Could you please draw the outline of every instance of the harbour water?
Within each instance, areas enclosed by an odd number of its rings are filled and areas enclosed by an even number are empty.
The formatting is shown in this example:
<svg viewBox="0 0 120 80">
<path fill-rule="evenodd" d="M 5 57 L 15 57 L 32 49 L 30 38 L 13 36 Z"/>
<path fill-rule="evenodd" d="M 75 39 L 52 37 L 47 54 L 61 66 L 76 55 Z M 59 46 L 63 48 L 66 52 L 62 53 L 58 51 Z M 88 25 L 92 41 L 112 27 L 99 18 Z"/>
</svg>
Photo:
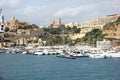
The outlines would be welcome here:
<svg viewBox="0 0 120 80">
<path fill-rule="evenodd" d="M 120 58 L 113 58 L 99 59 L 85 58 L 67 59 L 63 58 L 59 58 L 54 55 L 35 56 L 31 55 L 13 54 L 12 54 L 0 54 L 0 76 L 1 78 L 2 76 L 3 80 L 120 80 Z"/>
</svg>

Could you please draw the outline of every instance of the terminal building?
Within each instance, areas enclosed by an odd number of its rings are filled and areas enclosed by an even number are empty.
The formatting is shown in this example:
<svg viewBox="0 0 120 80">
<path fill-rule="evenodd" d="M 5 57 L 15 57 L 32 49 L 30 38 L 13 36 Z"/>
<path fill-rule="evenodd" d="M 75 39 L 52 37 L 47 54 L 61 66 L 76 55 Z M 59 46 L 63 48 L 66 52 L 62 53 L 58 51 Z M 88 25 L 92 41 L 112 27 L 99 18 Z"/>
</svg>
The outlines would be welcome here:
<svg viewBox="0 0 120 80">
<path fill-rule="evenodd" d="M 102 41 L 97 41 L 97 46 L 96 44 L 97 48 L 104 50 L 107 50 L 112 48 L 111 41 L 105 40 L 105 39 Z"/>
</svg>

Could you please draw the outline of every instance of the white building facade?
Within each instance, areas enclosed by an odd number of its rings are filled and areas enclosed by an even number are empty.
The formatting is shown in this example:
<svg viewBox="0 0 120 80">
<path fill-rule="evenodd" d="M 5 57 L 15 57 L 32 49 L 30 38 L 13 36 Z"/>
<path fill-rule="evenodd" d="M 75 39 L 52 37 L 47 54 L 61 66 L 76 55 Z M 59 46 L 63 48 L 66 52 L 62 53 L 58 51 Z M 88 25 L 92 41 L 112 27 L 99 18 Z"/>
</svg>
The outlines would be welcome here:
<svg viewBox="0 0 120 80">
<path fill-rule="evenodd" d="M 111 41 L 104 40 L 102 41 L 97 41 L 97 45 L 96 46 L 97 48 L 106 50 L 107 49 L 111 49 L 112 48 L 111 43 Z"/>
</svg>

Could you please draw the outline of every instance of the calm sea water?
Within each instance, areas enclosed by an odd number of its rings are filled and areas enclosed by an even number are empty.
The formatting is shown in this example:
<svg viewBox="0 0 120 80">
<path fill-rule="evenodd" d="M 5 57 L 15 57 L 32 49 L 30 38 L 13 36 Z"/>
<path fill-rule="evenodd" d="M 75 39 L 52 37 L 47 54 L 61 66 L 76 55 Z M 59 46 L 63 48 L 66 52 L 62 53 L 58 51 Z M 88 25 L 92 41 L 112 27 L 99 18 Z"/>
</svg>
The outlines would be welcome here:
<svg viewBox="0 0 120 80">
<path fill-rule="evenodd" d="M 120 80 L 120 58 L 102 59 L 83 58 L 79 58 L 71 60 L 72 59 L 57 58 L 59 57 L 53 56 L 34 56 L 30 55 L 14 54 L 0 54 L 0 76 L 6 80 Z"/>
</svg>

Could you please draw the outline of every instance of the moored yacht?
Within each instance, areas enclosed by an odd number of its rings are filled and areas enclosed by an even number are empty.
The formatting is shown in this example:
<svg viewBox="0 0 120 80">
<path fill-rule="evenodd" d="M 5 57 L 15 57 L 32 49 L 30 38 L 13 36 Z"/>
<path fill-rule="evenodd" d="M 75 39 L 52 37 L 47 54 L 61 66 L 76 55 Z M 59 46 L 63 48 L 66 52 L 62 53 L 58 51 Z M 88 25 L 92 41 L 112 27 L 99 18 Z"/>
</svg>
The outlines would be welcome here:
<svg viewBox="0 0 120 80">
<path fill-rule="evenodd" d="M 44 49 L 43 52 L 45 55 L 53 55 L 58 53 L 53 49 Z"/>
<path fill-rule="evenodd" d="M 27 54 L 28 52 L 29 51 L 24 51 L 20 54 Z"/>
<path fill-rule="evenodd" d="M 111 58 L 109 57 L 114 58 L 120 58 L 120 52 L 118 51 L 119 52 L 113 50 L 105 52 L 106 57 Z"/>
<path fill-rule="evenodd" d="M 75 57 L 88 57 L 88 56 L 84 51 L 80 50 L 81 51 L 74 51 L 70 54 L 73 55 Z"/>
<path fill-rule="evenodd" d="M 103 55 L 103 52 L 98 50 L 93 50 L 95 51 L 91 51 L 89 54 L 89 57 L 94 58 L 105 58 L 106 57 L 104 53 Z"/>
<path fill-rule="evenodd" d="M 34 52 L 34 55 L 43 55 L 44 54 L 42 50 L 38 50 Z"/>
</svg>

